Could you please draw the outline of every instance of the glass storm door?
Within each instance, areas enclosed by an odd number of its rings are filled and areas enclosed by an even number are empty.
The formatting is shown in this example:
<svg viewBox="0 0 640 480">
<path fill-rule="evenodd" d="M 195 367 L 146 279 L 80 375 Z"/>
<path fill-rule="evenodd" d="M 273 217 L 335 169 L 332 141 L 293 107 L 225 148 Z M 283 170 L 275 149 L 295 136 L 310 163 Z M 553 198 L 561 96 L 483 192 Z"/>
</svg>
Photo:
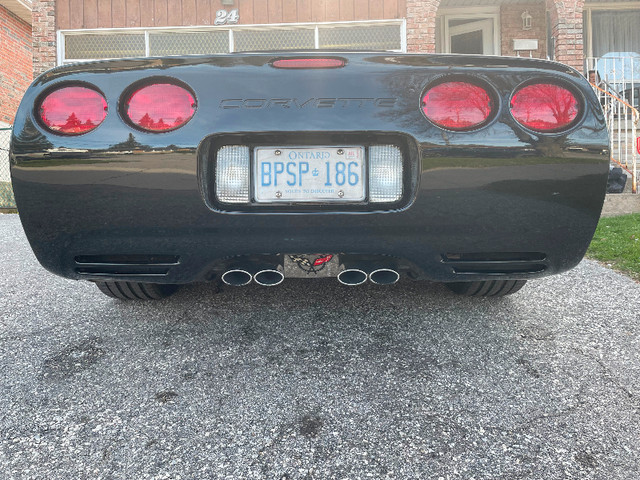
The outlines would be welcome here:
<svg viewBox="0 0 640 480">
<path fill-rule="evenodd" d="M 480 19 L 465 19 L 447 18 L 447 24 L 448 28 L 447 39 L 449 53 L 467 54 L 492 55 L 496 54 L 494 43 L 494 20 L 490 18 Z"/>
</svg>

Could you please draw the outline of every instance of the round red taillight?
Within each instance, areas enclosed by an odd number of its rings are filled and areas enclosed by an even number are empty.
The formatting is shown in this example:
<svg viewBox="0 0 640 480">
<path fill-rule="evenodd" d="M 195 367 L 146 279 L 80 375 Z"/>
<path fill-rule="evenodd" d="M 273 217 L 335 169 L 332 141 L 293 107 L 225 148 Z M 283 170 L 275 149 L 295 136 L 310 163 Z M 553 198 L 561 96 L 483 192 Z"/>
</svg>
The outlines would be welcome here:
<svg viewBox="0 0 640 480">
<path fill-rule="evenodd" d="M 193 94 L 187 89 L 177 85 L 168 83 L 156 83 L 139 88 L 132 93 L 125 103 L 126 115 L 133 124 L 144 130 L 152 132 L 164 132 L 181 127 L 191 119 L 195 112 L 196 104 Z"/>
<path fill-rule="evenodd" d="M 576 119 L 580 110 L 579 101 L 571 91 L 558 85 L 545 83 L 537 83 L 528 85 L 517 90 L 513 95 L 511 101 L 511 113 L 515 120 L 522 125 L 532 130 L 545 133 L 560 131 L 570 126 Z"/>
<path fill-rule="evenodd" d="M 422 99 L 422 110 L 426 117 L 437 126 L 452 130 L 469 130 L 483 125 L 492 115 L 494 108 L 494 103 L 490 95 L 484 88 L 471 83 L 459 81 L 452 81 L 438 84 L 427 90 Z"/>
<path fill-rule="evenodd" d="M 81 86 L 67 86 L 55 90 L 47 95 L 40 103 L 38 108 L 41 121 L 52 132 L 65 135 L 79 135 L 95 129 L 103 122 L 107 114 L 107 103 L 104 97 L 94 89 Z"/>
</svg>

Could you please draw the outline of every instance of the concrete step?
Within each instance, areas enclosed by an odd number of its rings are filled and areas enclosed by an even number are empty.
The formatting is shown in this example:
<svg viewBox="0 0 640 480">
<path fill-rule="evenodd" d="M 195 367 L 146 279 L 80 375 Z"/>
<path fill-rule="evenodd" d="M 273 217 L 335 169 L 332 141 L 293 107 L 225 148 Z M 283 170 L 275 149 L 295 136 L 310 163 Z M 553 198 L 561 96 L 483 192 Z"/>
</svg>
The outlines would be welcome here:
<svg viewBox="0 0 640 480">
<path fill-rule="evenodd" d="M 601 216 L 604 217 L 610 217 L 640 212 L 640 194 L 622 193 L 620 194 L 608 194 L 606 195 Z M 628 185 L 631 182 L 627 182 Z"/>
</svg>

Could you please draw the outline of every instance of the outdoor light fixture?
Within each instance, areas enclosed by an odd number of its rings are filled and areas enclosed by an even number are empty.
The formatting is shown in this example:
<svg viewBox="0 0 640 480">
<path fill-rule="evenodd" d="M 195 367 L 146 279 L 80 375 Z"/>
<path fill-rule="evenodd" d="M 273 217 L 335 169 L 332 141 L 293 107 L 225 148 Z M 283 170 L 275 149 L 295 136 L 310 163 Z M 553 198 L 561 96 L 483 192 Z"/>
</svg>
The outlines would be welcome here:
<svg viewBox="0 0 640 480">
<path fill-rule="evenodd" d="M 521 15 L 522 21 L 523 22 L 522 27 L 523 30 L 530 30 L 532 27 L 532 17 L 526 9 Z"/>
</svg>

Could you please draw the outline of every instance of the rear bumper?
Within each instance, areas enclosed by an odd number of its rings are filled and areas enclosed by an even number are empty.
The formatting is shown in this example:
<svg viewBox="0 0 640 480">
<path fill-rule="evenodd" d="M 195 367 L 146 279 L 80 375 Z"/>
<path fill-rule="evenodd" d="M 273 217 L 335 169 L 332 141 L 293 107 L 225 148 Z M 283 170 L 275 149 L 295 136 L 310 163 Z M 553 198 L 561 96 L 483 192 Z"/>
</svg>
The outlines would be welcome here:
<svg viewBox="0 0 640 480">
<path fill-rule="evenodd" d="M 480 280 L 490 278 L 531 278 L 567 270 L 580 262 L 595 230 L 604 198 L 609 161 L 607 132 L 601 109 L 586 80 L 564 66 L 538 61 L 486 57 L 350 54 L 345 69 L 319 71 L 310 77 L 303 72 L 282 72 L 269 66 L 272 55 L 248 55 L 179 59 L 128 60 L 62 67 L 40 77 L 26 93 L 15 120 L 12 143 L 12 174 L 15 196 L 25 231 L 39 261 L 49 270 L 65 277 L 184 283 L 213 279 L 232 263 L 250 257 L 302 253 L 334 253 L 386 264 L 420 277 L 440 281 Z M 392 143 L 402 147 L 406 172 L 402 202 L 384 206 L 262 208 L 217 206 L 209 191 L 213 180 L 209 167 L 219 145 L 364 145 Z M 198 98 L 198 111 L 185 127 L 161 135 L 137 131 L 121 119 L 117 110 L 123 91 L 143 77 L 170 76 L 190 86 Z M 420 94 L 432 81 L 447 74 L 477 78 L 495 90 L 498 111 L 489 124 L 471 132 L 449 132 L 427 122 L 419 107 Z M 65 138 L 42 129 L 32 109 L 40 95 L 57 82 L 92 82 L 105 96 L 111 108 L 103 124 L 91 133 Z M 512 117 L 507 106 L 515 87 L 534 78 L 571 85 L 585 102 L 579 122 L 564 133 L 538 135 L 524 129 Z M 98 278 L 77 262 L 78 256 L 178 259 L 132 273 L 119 267 Z M 267 100 L 254 97 L 269 91 Z"/>
<path fill-rule="evenodd" d="M 70 169 L 14 168 L 14 186 L 23 223 L 37 257 L 46 268 L 67 278 L 98 278 L 83 272 L 77 256 L 133 255 L 177 257 L 162 275 L 118 275 L 111 271 L 107 278 L 174 283 L 210 280 L 234 262 L 251 256 L 296 253 L 333 253 L 365 255 L 371 261 L 411 272 L 414 276 L 439 281 L 492 278 L 531 278 L 563 271 L 580 262 L 595 230 L 604 196 L 608 162 L 599 160 L 517 165 L 511 160 L 503 160 L 503 165 L 472 168 L 442 166 L 448 159 L 437 158 L 437 167 L 420 169 L 416 190 L 408 205 L 393 211 L 313 212 L 221 212 L 208 205 L 201 188 L 195 153 L 141 154 L 139 166 L 129 160 L 127 169 L 120 168 L 118 155 L 105 158 L 98 169 L 88 164 Z M 420 165 L 430 167 L 430 158 L 420 158 Z M 473 264 L 471 270 L 460 267 L 460 262 Z M 494 159 L 475 158 L 478 163 Z"/>
</svg>

